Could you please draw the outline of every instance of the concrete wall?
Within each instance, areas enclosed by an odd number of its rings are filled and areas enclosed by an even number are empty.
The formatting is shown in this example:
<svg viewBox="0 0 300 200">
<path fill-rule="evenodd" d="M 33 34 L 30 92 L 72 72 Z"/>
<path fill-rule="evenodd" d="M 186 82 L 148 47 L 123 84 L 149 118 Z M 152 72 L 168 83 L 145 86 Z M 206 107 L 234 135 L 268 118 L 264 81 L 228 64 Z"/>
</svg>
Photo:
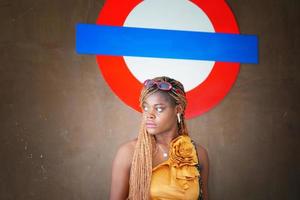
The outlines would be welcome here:
<svg viewBox="0 0 300 200">
<path fill-rule="evenodd" d="M 110 90 L 99 71 L 94 56 L 80 55 L 75 54 L 75 26 L 77 22 L 94 23 L 103 4 L 101 0 L 54 0 L 48 1 L 18 0 L 0 1 L 0 142 L 0 199 L 7 200 L 51 200 L 58 199 L 71 200 L 82 199 L 87 200 L 108 198 L 110 182 L 111 162 L 119 144 L 136 136 L 140 120 L 140 114 L 123 104 Z M 241 32 L 245 34 L 258 34 L 260 42 L 260 63 L 256 65 L 242 64 L 238 80 L 227 97 L 217 107 L 205 114 L 188 122 L 192 138 L 208 149 L 211 164 L 209 189 L 211 200 L 228 199 L 242 200 L 262 199 L 299 199 L 300 195 L 299 136 L 300 129 L 299 116 L 300 69 L 299 64 L 299 29 L 299 1 L 295 0 L 263 0 L 230 0 L 228 2 L 236 16 Z"/>
</svg>

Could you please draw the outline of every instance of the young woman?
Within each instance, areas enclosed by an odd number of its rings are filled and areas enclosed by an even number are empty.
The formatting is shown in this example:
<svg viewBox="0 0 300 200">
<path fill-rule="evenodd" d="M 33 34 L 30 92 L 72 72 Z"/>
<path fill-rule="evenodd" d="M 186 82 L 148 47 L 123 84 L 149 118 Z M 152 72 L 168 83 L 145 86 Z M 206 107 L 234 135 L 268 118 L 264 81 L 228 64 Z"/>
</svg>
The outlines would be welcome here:
<svg viewBox="0 0 300 200">
<path fill-rule="evenodd" d="M 194 143 L 188 135 L 184 114 L 186 106 L 186 98 L 184 89 L 181 83 L 173 79 L 166 77 L 157 77 L 157 78 L 146 80 L 140 96 L 140 104 L 143 111 L 143 115 L 140 132 L 137 138 L 120 146 L 113 162 L 110 200 L 123 200 L 127 199 L 132 200 L 187 200 L 208 199 L 208 191 L 207 187 L 208 181 L 208 158 L 207 151 L 202 147 Z"/>
</svg>

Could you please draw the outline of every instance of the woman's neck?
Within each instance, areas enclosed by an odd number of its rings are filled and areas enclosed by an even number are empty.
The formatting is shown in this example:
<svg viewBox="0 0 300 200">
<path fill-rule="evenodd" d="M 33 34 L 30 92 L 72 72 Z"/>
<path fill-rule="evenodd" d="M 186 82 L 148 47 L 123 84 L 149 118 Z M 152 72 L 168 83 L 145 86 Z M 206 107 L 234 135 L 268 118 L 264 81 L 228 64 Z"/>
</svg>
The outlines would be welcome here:
<svg viewBox="0 0 300 200">
<path fill-rule="evenodd" d="M 177 128 L 176 130 L 173 130 L 168 132 L 162 133 L 155 135 L 155 139 L 156 143 L 162 145 L 166 147 L 168 147 L 171 141 L 178 136 L 179 136 Z"/>
</svg>

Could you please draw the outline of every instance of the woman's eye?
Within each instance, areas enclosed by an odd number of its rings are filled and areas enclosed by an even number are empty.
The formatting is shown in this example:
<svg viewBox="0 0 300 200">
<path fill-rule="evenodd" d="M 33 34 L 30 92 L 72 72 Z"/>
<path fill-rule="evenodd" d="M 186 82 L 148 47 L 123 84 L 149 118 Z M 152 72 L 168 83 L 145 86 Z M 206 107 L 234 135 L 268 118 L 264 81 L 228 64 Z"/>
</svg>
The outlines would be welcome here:
<svg viewBox="0 0 300 200">
<path fill-rule="evenodd" d="M 148 107 L 144 106 L 143 109 L 144 111 L 148 111 Z"/>
<path fill-rule="evenodd" d="M 162 112 L 163 110 L 163 108 L 159 107 L 156 108 L 157 112 Z"/>
</svg>

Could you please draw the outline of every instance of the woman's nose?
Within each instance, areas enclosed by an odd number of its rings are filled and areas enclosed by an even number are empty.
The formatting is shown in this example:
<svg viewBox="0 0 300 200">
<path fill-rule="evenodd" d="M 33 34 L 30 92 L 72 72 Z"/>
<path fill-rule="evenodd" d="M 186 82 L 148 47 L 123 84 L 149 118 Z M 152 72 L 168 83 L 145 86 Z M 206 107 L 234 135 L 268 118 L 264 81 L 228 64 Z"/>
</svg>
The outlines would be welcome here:
<svg viewBox="0 0 300 200">
<path fill-rule="evenodd" d="M 146 114 L 147 119 L 154 119 L 155 118 L 155 114 L 153 109 L 149 110 Z"/>
</svg>

